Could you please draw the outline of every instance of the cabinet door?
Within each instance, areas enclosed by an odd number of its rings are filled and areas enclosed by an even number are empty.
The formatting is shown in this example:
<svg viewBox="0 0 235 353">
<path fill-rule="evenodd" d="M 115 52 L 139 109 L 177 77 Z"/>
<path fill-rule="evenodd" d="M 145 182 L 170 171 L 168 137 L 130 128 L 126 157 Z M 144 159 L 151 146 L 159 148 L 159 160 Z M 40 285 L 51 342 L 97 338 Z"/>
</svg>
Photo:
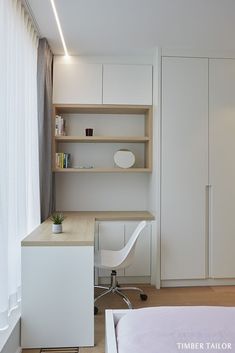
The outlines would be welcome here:
<svg viewBox="0 0 235 353">
<path fill-rule="evenodd" d="M 137 241 L 134 258 L 132 263 L 129 267 L 125 269 L 125 276 L 150 276 L 151 272 L 151 230 L 151 226 L 149 223 L 142 232 L 139 237 Z M 125 244 L 127 243 L 139 222 L 125 222 Z"/>
<path fill-rule="evenodd" d="M 210 103 L 209 111 L 210 133 L 210 173 L 211 195 L 211 264 L 210 276 L 217 278 L 235 277 L 235 224 L 234 220 L 235 200 L 235 60 L 225 59 L 214 59 L 210 61 L 209 81 Z"/>
<path fill-rule="evenodd" d="M 110 222 L 106 221 L 108 222 L 100 222 L 98 227 L 99 227 L 98 233 L 99 235 L 99 250 L 101 249 L 112 250 L 119 250 L 124 247 L 124 223 L 122 222 Z M 99 276 L 105 276 L 109 277 L 111 273 L 111 271 L 107 270 L 99 270 Z M 118 270 L 116 275 L 123 276 L 124 274 L 124 270 Z"/>
<path fill-rule="evenodd" d="M 163 58 L 162 67 L 162 151 L 161 204 L 161 279 L 194 279 L 205 278 L 206 262 L 206 188 L 208 182 L 208 60 L 197 58 Z"/>
<path fill-rule="evenodd" d="M 63 56 L 62 58 L 56 58 L 54 63 L 53 76 L 53 103 L 66 104 L 102 104 L 102 64 L 93 64 L 83 63 L 72 57 L 66 60 Z"/>
<path fill-rule="evenodd" d="M 152 105 L 152 65 L 117 65 L 107 64 L 103 66 L 103 104 L 123 104 L 146 105 Z"/>
</svg>

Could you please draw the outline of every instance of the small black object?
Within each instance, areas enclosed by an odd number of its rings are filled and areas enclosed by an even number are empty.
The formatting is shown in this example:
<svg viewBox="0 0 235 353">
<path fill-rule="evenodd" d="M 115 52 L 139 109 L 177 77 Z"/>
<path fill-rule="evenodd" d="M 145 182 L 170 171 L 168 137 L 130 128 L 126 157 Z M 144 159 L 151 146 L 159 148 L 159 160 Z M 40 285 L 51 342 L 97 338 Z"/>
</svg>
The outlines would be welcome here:
<svg viewBox="0 0 235 353">
<path fill-rule="evenodd" d="M 93 129 L 91 128 L 86 128 L 85 131 L 86 136 L 93 136 Z"/>
<path fill-rule="evenodd" d="M 142 301 L 146 301 L 148 297 L 146 294 L 140 294 L 140 297 Z"/>
<path fill-rule="evenodd" d="M 98 313 L 98 307 L 94 306 L 94 315 L 97 315 Z"/>
</svg>

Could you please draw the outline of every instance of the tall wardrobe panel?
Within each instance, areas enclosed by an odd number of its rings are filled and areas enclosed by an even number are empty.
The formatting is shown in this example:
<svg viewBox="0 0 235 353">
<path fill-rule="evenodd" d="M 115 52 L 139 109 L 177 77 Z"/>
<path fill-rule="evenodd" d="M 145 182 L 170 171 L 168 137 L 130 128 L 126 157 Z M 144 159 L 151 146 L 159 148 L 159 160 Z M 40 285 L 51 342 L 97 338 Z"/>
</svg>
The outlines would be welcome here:
<svg viewBox="0 0 235 353">
<path fill-rule="evenodd" d="M 163 57 L 162 62 L 162 161 L 161 192 L 161 280 L 176 279 L 194 279 L 205 278 L 207 261 L 206 232 L 206 196 L 208 180 L 208 59 L 194 58 L 185 58 Z"/>
<path fill-rule="evenodd" d="M 210 166 L 211 204 L 210 253 L 211 258 L 210 265 L 210 276 L 216 278 L 224 278 L 235 277 L 235 60 L 231 59 L 210 59 L 209 84 L 209 116 L 210 134 L 209 138 L 210 142 Z"/>
</svg>

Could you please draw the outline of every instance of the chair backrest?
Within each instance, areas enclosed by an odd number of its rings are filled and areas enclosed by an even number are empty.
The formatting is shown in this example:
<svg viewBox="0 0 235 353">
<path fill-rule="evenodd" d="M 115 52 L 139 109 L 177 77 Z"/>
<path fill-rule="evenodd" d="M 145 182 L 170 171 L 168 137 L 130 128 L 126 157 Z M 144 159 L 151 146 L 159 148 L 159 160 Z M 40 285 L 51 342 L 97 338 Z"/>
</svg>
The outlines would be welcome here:
<svg viewBox="0 0 235 353">
<path fill-rule="evenodd" d="M 146 221 L 141 221 L 136 228 L 133 233 L 126 245 L 119 251 L 121 262 L 120 260 L 121 266 L 119 267 L 125 268 L 129 266 L 132 262 L 132 260 L 134 256 L 136 244 L 138 238 L 144 228 L 146 227 L 147 223 Z"/>
</svg>

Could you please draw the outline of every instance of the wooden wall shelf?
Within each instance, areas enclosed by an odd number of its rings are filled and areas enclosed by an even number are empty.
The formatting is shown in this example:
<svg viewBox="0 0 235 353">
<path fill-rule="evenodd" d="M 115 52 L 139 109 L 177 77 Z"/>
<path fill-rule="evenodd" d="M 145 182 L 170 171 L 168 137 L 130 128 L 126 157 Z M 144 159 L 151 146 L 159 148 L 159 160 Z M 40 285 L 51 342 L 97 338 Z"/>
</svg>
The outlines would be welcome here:
<svg viewBox="0 0 235 353">
<path fill-rule="evenodd" d="M 83 173 L 87 172 L 92 173 L 139 173 L 146 172 L 150 173 L 152 169 L 148 168 L 130 168 L 126 169 L 118 168 L 55 168 L 54 167 L 53 172 L 70 173 Z"/>
<path fill-rule="evenodd" d="M 145 136 L 132 136 L 128 137 L 124 136 L 56 136 L 55 138 L 56 142 L 66 143 L 72 143 L 81 142 L 88 143 L 95 142 L 93 143 L 100 142 L 104 142 L 104 143 L 108 142 L 112 143 L 117 142 L 138 143 L 144 143 L 150 141 L 149 137 Z"/>
<path fill-rule="evenodd" d="M 80 172 L 119 173 L 127 173 L 152 172 L 152 106 L 124 105 L 72 105 L 56 104 L 54 107 L 54 111 L 52 123 L 52 168 L 53 172 L 62 172 L 69 173 Z M 111 143 L 130 144 L 142 144 L 144 151 L 144 162 L 142 162 L 143 166 L 137 166 L 129 169 L 115 168 L 113 166 L 88 168 L 57 168 L 55 158 L 57 152 L 61 151 L 58 146 L 63 143 L 74 143 L 78 144 L 83 143 L 106 143 L 113 144 Z M 82 115 L 91 114 L 97 119 L 104 114 L 106 115 L 110 114 L 110 124 L 112 125 L 113 116 L 117 115 L 133 115 L 133 124 L 135 124 L 135 114 L 138 118 L 140 116 L 144 118 L 144 127 L 143 136 L 114 136 L 110 135 L 106 136 L 89 136 L 77 135 L 73 135 L 59 136 L 55 136 L 55 119 L 56 115 L 68 116 L 77 114 Z M 89 165 L 89 159 L 86 164 Z M 79 116 L 74 118 L 79 119 Z M 67 120 L 71 119 L 66 117 Z M 120 148 L 126 148 L 121 146 Z"/>
<path fill-rule="evenodd" d="M 143 114 L 148 113 L 152 106 L 144 105 L 112 105 L 106 104 L 86 105 L 66 104 L 68 105 L 62 104 L 55 104 L 54 107 L 57 115 L 58 114 L 112 114 Z"/>
</svg>

